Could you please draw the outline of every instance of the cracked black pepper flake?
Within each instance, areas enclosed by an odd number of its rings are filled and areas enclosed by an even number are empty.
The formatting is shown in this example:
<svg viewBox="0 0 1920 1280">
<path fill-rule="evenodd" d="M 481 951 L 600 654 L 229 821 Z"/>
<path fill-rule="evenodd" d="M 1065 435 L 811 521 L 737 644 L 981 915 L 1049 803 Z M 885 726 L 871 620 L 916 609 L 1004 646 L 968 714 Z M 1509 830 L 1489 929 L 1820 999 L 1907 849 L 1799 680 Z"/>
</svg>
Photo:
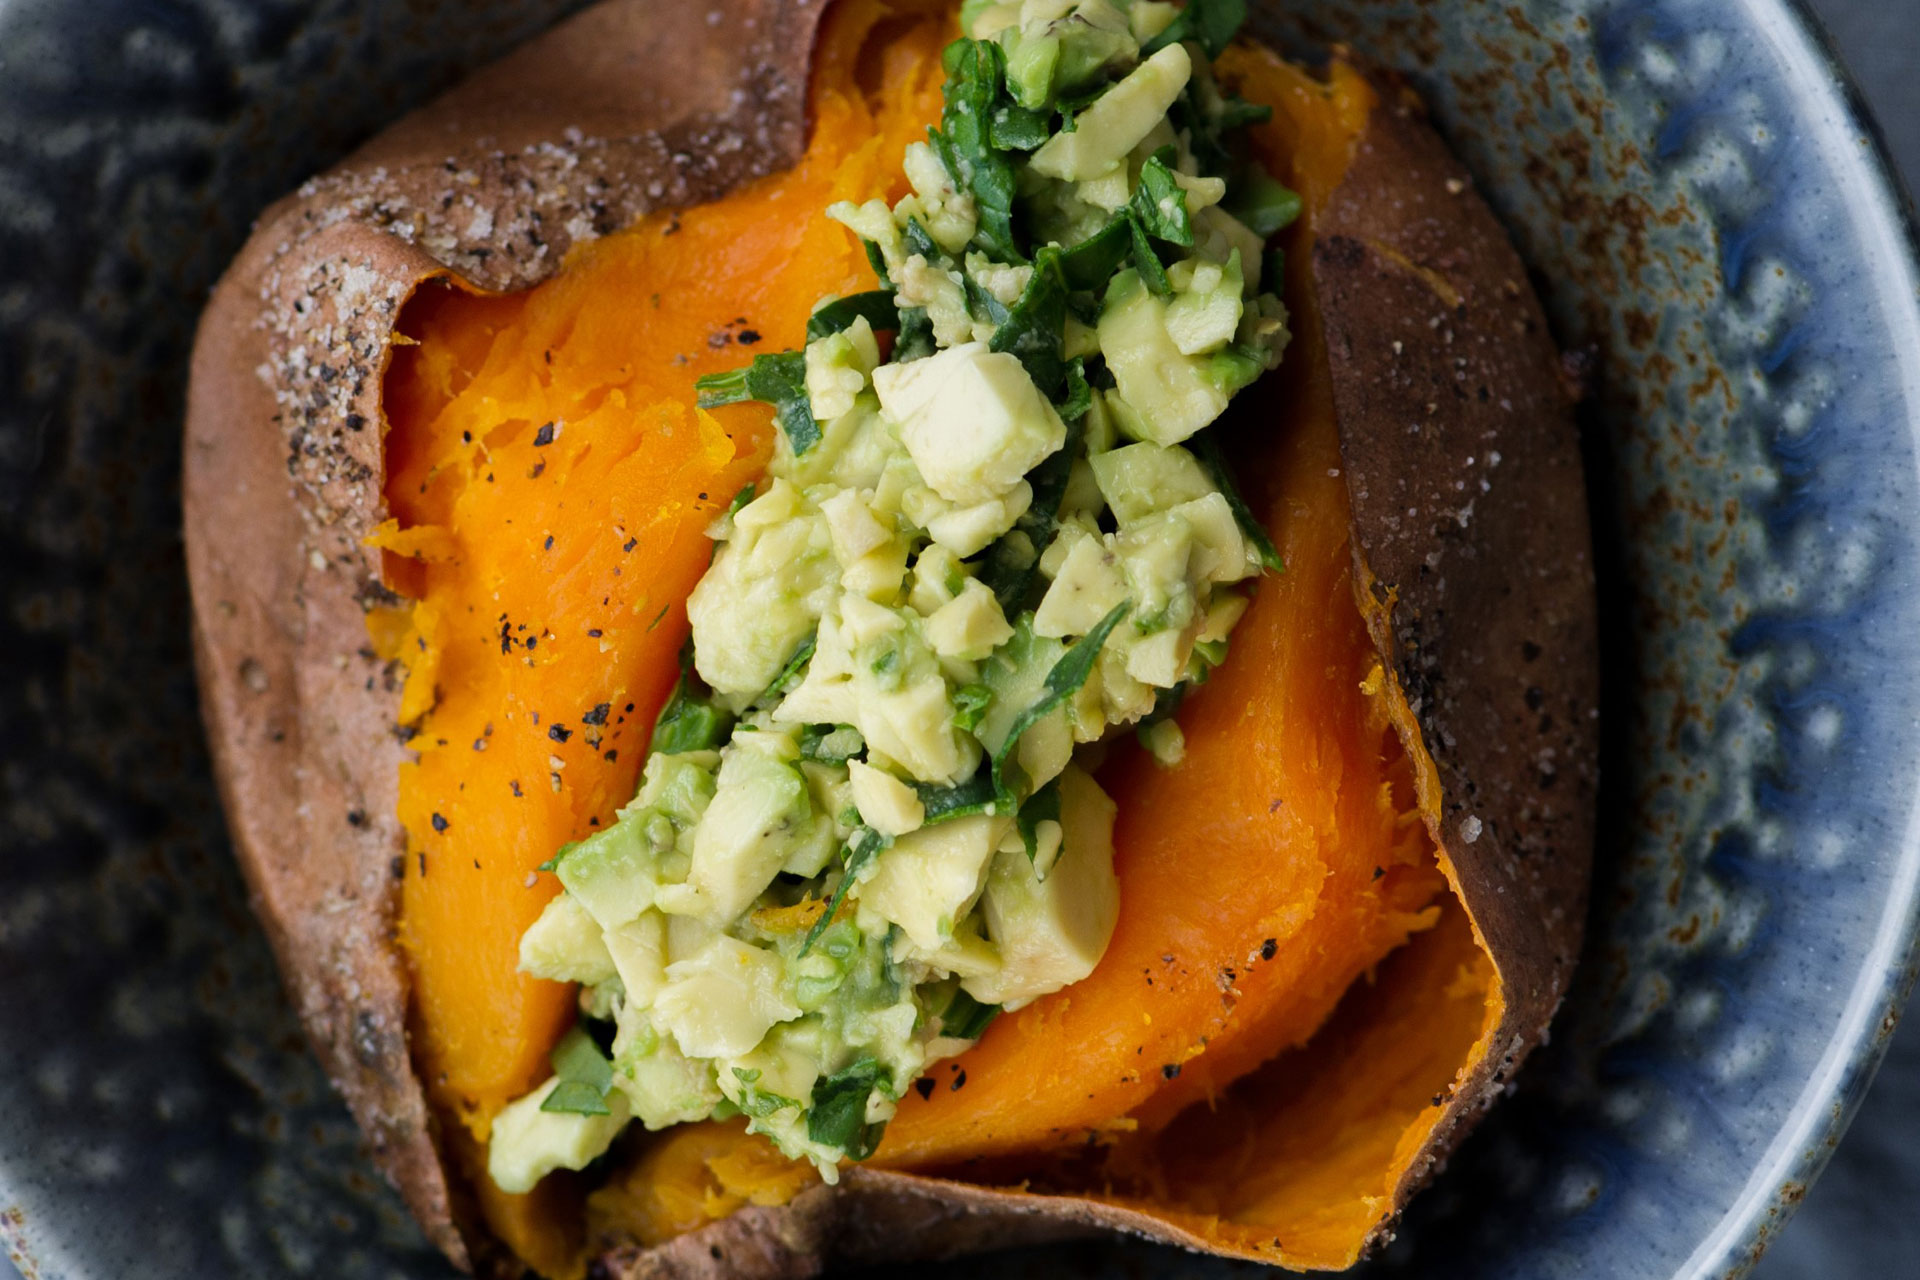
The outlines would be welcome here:
<svg viewBox="0 0 1920 1280">
<path fill-rule="evenodd" d="M 629 538 L 622 548 L 623 552 L 628 553 L 632 552 L 637 545 L 637 537 Z"/>
<path fill-rule="evenodd" d="M 359 829 L 367 825 L 367 816 L 364 810 L 354 809 L 347 812 L 346 819 L 349 825 Z"/>
<path fill-rule="evenodd" d="M 560 743 L 566 743 L 572 735 L 572 731 L 557 721 L 548 728 L 548 735 L 551 740 Z"/>
<path fill-rule="evenodd" d="M 1181 1066 L 1177 1063 L 1167 1063 L 1162 1066 L 1161 1071 L 1165 1079 L 1170 1080 L 1176 1079 L 1181 1073 Z"/>
<path fill-rule="evenodd" d="M 424 878 L 427 873 L 425 853 L 422 851 L 417 853 L 417 863 L 420 877 Z"/>
<path fill-rule="evenodd" d="M 510 784 L 512 795 L 517 798 L 523 798 L 523 793 L 520 782 L 516 779 L 511 781 Z"/>
<path fill-rule="evenodd" d="M 934 1091 L 935 1083 L 931 1078 L 923 1077 L 915 1082 L 914 1087 L 923 1100 L 928 1100 Z"/>
<path fill-rule="evenodd" d="M 546 536 L 543 549 L 550 550 L 554 547 L 555 537 L 550 534 Z"/>
<path fill-rule="evenodd" d="M 737 341 L 743 345 L 755 345 L 763 339 L 759 331 L 750 328 L 741 330 L 737 337 Z"/>
<path fill-rule="evenodd" d="M 1277 952 L 1277 940 L 1273 938 L 1267 938 L 1262 942 L 1259 953 L 1260 957 L 1263 961 L 1271 960 Z"/>
<path fill-rule="evenodd" d="M 445 833 L 449 828 L 450 824 L 444 816 L 437 812 L 431 815 L 431 823 L 434 829 L 438 833 Z"/>
<path fill-rule="evenodd" d="M 1385 876 L 1385 868 L 1377 866 L 1374 870 L 1372 878 L 1377 881 Z"/>
<path fill-rule="evenodd" d="M 390 861 L 390 874 L 393 879 L 403 879 L 405 874 L 405 863 L 403 855 L 394 855 Z"/>
<path fill-rule="evenodd" d="M 611 711 L 611 704 L 603 701 L 581 717 L 584 724 L 598 726 L 606 724 Z"/>
<path fill-rule="evenodd" d="M 967 1072 L 963 1069 L 959 1069 L 954 1079 L 950 1085 L 950 1091 L 957 1091 L 965 1085 L 967 1078 Z"/>
<path fill-rule="evenodd" d="M 551 421 L 542 425 L 537 431 L 533 442 L 536 447 L 544 447 L 551 444 L 556 436 L 556 424 Z"/>
<path fill-rule="evenodd" d="M 586 634 L 591 638 L 601 638 L 603 634 L 602 628 L 590 628 Z"/>
<path fill-rule="evenodd" d="M 618 749 L 610 749 L 603 753 L 603 758 L 609 762 L 615 762 L 618 758 Z"/>
</svg>

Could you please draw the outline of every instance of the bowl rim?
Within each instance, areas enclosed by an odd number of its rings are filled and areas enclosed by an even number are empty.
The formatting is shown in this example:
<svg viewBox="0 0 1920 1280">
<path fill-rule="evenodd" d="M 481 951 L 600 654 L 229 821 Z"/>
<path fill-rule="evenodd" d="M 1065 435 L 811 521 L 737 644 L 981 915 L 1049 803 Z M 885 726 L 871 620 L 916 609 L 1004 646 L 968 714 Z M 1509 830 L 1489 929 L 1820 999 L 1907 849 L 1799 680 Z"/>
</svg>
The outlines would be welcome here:
<svg viewBox="0 0 1920 1280">
<path fill-rule="evenodd" d="M 1725 1212 L 1674 1274 L 1674 1280 L 1741 1277 L 1751 1272 L 1788 1222 L 1836 1150 L 1870 1088 L 1920 972 L 1920 797 L 1913 799 L 1901 834 L 1883 911 L 1865 960 L 1847 992 L 1838 1028 L 1759 1161 Z M 1920 214 L 1864 91 L 1808 0 L 1751 0 L 1745 9 L 1757 35 L 1772 43 L 1790 96 L 1800 105 L 1826 105 L 1810 123 L 1824 141 L 1848 144 L 1827 149 L 1855 179 L 1849 197 L 1864 237 L 1882 249 L 1879 259 L 1887 272 L 1875 286 L 1902 331 L 1895 348 L 1920 351 Z M 1908 404 L 1920 410 L 1920 370 L 1908 373 Z M 1907 434 L 1920 453 L 1920 416 L 1908 421 Z"/>
</svg>

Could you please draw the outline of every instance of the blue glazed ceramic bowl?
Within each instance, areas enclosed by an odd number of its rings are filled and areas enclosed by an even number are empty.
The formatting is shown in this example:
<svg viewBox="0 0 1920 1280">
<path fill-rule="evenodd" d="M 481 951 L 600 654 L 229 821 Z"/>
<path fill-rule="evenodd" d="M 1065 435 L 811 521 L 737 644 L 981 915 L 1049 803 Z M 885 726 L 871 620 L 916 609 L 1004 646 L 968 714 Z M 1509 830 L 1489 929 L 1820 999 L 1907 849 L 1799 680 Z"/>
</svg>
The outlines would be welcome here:
<svg viewBox="0 0 1920 1280">
<path fill-rule="evenodd" d="M 1295 0 L 1261 10 L 1267 35 L 1305 51 L 1337 41 L 1413 73 L 1533 266 L 1564 345 L 1595 353 L 1600 385 L 1584 421 L 1607 632 L 1602 836 L 1590 945 L 1553 1042 L 1415 1209 L 1375 1272 L 1429 1276 L 1717 1277 L 1748 1267 L 1816 1175 L 1868 1081 L 1912 977 L 1920 758 L 1920 274 L 1906 209 L 1857 101 L 1803 16 L 1784 0 Z M 446 1271 L 356 1153 L 357 1135 L 303 1047 L 228 854 L 195 709 L 178 530 L 179 417 L 190 328 L 205 293 L 260 207 L 394 116 L 577 5 L 567 0 L 0 0 L 0 850 L 0 1235 L 23 1272 L 45 1277 L 441 1277 Z M 996 1272 L 1222 1275 L 1242 1269 L 1135 1246 L 1093 1243 L 993 1260 Z M 981 1261 L 914 1270 L 972 1275 Z"/>
</svg>

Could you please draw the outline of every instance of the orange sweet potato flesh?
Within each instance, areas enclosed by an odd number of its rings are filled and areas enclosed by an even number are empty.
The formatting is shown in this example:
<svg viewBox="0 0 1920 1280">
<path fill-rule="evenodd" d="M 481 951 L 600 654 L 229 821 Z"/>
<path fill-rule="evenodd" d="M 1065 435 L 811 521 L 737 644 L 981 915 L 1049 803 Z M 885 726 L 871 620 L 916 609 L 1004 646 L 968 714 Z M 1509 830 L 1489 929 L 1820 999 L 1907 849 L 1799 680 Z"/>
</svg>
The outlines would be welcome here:
<svg viewBox="0 0 1920 1280">
<path fill-rule="evenodd" d="M 574 1016 L 571 989 L 517 972 L 519 938 L 558 887 L 534 870 L 565 842 L 586 836 L 634 794 L 652 723 L 674 680 L 688 627 L 684 601 L 711 558 L 705 529 L 765 466 L 771 417 L 763 405 L 697 410 L 693 385 L 699 375 L 736 366 L 758 350 L 801 346 L 809 311 L 821 296 L 873 287 L 861 246 L 823 214 L 831 202 L 903 195 L 898 155 L 938 112 L 945 18 L 892 23 L 863 88 L 854 65 L 888 9 L 860 0 L 837 7 L 820 48 L 813 141 L 798 167 L 693 210 L 653 215 L 629 231 L 582 248 L 559 277 L 532 291 L 495 298 L 444 286 L 423 289 L 408 306 L 386 384 L 389 523 L 374 538 L 391 557 L 390 579 L 416 602 L 393 651 L 410 666 L 402 712 L 418 709 L 417 761 L 402 767 L 399 811 L 410 841 L 399 932 L 414 982 L 415 1055 L 435 1101 L 484 1141 L 493 1113 L 545 1079 L 548 1051 Z M 479 1176 L 490 1221 L 525 1257 L 554 1255 L 510 1198 L 488 1190 Z"/>
</svg>

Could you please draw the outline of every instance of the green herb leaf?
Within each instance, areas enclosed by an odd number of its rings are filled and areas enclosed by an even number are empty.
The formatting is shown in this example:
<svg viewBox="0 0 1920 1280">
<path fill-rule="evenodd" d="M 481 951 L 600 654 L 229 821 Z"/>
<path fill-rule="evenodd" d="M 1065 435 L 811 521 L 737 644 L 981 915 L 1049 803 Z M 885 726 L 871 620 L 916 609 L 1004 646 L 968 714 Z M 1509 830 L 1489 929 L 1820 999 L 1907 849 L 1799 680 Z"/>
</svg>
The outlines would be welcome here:
<svg viewBox="0 0 1920 1280">
<path fill-rule="evenodd" d="M 1123 212 L 1114 217 L 1097 233 L 1060 253 L 1059 264 L 1063 279 L 1072 291 L 1101 291 L 1132 251 L 1132 233 L 1128 216 Z"/>
<path fill-rule="evenodd" d="M 737 1105 L 742 1113 L 756 1119 L 766 1119 L 781 1110 L 790 1109 L 799 1110 L 803 1104 L 797 1100 L 768 1090 L 760 1090 L 757 1083 L 762 1074 L 760 1070 L 735 1067 L 731 1070 L 742 1087 L 742 1095 Z"/>
<path fill-rule="evenodd" d="M 919 255 L 931 263 L 940 253 L 937 245 L 917 218 L 910 218 L 903 232 L 903 239 L 910 255 Z"/>
<path fill-rule="evenodd" d="M 816 1082 L 808 1115 L 808 1136 L 813 1142 L 844 1150 L 848 1158 L 857 1161 L 872 1154 L 884 1129 L 884 1124 L 867 1124 L 866 1115 L 869 1098 L 876 1090 L 891 1095 L 890 1075 L 874 1058 L 862 1059 L 839 1071 Z"/>
<path fill-rule="evenodd" d="M 1065 377 L 1064 344 L 1067 292 L 1059 264 L 1060 252 L 1050 246 L 1039 250 L 1031 277 L 1022 294 L 1010 311 L 1003 310 L 1003 319 L 989 341 L 991 351 L 1015 353 L 1042 394 L 1051 399 L 1058 394 Z"/>
<path fill-rule="evenodd" d="M 890 290 L 894 288 L 894 284 L 889 273 L 883 251 L 877 243 L 863 237 L 861 242 L 868 260 L 879 282 L 884 289 Z"/>
<path fill-rule="evenodd" d="M 1264 240 L 1290 225 L 1297 219 L 1302 209 L 1301 196 L 1275 179 L 1259 164 L 1250 164 L 1238 175 L 1225 204 L 1225 210 Z"/>
<path fill-rule="evenodd" d="M 978 725 L 992 699 L 992 691 L 982 683 L 972 683 L 960 687 L 952 694 L 952 701 L 955 708 L 953 719 L 954 726 L 964 732 L 972 732 Z"/>
<path fill-rule="evenodd" d="M 956 989 L 953 998 L 941 1015 L 941 1035 L 958 1039 L 977 1040 L 1001 1010 L 999 1005 L 983 1004 L 962 989 Z"/>
<path fill-rule="evenodd" d="M 1284 572 L 1284 563 L 1269 535 L 1242 498 L 1232 480 L 1231 471 L 1217 442 L 1208 432 L 1187 443 L 1207 469 L 1224 496 L 1243 534 L 1252 545 L 1262 566 L 1272 572 Z"/>
<path fill-rule="evenodd" d="M 807 336 L 809 342 L 840 332 L 850 327 L 858 319 L 864 317 L 875 332 L 898 330 L 900 322 L 893 293 L 885 288 L 851 295 L 834 300 L 815 310 L 808 319 Z"/>
<path fill-rule="evenodd" d="M 990 768 L 983 768 L 971 778 L 959 784 L 943 785 L 915 781 L 911 783 L 922 803 L 924 811 L 924 824 L 929 826 L 966 816 L 983 813 L 991 815 L 999 811 L 1000 795 Z"/>
<path fill-rule="evenodd" d="M 1061 812 L 1060 791 L 1057 778 L 1051 780 L 1037 791 L 1021 806 L 1016 819 L 1029 861 L 1036 859 L 1038 850 L 1037 831 L 1040 823 L 1049 820 L 1059 823 Z"/>
<path fill-rule="evenodd" d="M 776 676 L 755 700 L 755 705 L 769 706 L 800 682 L 817 648 L 817 630 L 808 635 Z"/>
<path fill-rule="evenodd" d="M 1024 611 L 1039 557 L 1052 538 L 1075 458 L 1079 456 L 1080 436 L 1077 421 L 1068 420 L 1068 436 L 1065 445 L 1034 468 L 1027 477 L 1034 497 L 1009 534 L 1001 537 L 984 552 L 978 573 L 980 579 L 995 595 L 1004 617 L 1014 618 Z"/>
<path fill-rule="evenodd" d="M 749 482 L 740 489 L 730 502 L 725 514 L 729 518 L 734 516 L 754 499 L 756 495 L 756 486 L 755 482 Z"/>
<path fill-rule="evenodd" d="M 704 376 L 696 381 L 700 408 L 712 408 L 747 401 L 758 401 L 770 404 L 796 455 L 804 454 L 822 438 L 819 426 L 813 417 L 806 389 L 804 354 L 797 352 L 759 354 L 746 368 Z"/>
<path fill-rule="evenodd" d="M 807 725 L 801 732 L 798 743 L 801 758 L 823 763 L 840 764 L 859 756 L 866 750 L 866 744 L 859 730 L 849 725 Z"/>
<path fill-rule="evenodd" d="M 990 137 L 993 147 L 1002 150 L 1031 151 L 1043 144 L 1050 135 L 1051 111 L 1032 109 L 1014 104 L 1004 104 L 996 109 L 990 125 Z"/>
<path fill-rule="evenodd" d="M 938 350 L 929 315 L 924 308 L 913 307 L 899 309 L 900 328 L 891 356 L 892 363 L 906 363 L 932 355 Z"/>
<path fill-rule="evenodd" d="M 688 662 L 683 662 L 682 674 L 667 702 L 656 719 L 649 749 L 652 753 L 672 754 L 715 749 L 725 740 L 734 722 L 734 716 L 710 700 L 706 687 Z"/>
<path fill-rule="evenodd" d="M 1080 356 L 1067 363 L 1065 398 L 1056 403 L 1056 410 L 1064 423 L 1071 425 L 1079 421 L 1090 410 L 1092 402 L 1092 388 L 1085 375 L 1085 360 Z"/>
<path fill-rule="evenodd" d="M 1012 218 L 1015 184 L 1012 163 L 991 141 L 992 122 L 1003 93 L 1004 55 L 997 42 L 963 39 L 949 46 L 944 57 L 949 73 L 943 89 L 945 103 L 940 130 L 929 129 L 929 137 L 959 189 L 974 194 L 978 221 L 974 242 L 991 256 L 1006 262 L 1025 262 L 1013 233 Z"/>
<path fill-rule="evenodd" d="M 1016 717 L 992 762 L 997 776 L 1001 776 L 1002 791 L 1008 790 L 1002 771 L 1004 763 L 1011 757 L 1022 735 L 1062 704 L 1082 687 L 1090 674 L 1107 639 L 1132 607 L 1130 600 L 1116 605 L 1095 627 L 1066 651 L 1049 671 L 1043 682 L 1045 692 L 1039 700 Z"/>
<path fill-rule="evenodd" d="M 1246 18 L 1246 0 L 1189 0 L 1180 15 L 1164 30 L 1141 48 L 1140 55 L 1143 59 L 1171 44 L 1193 40 L 1201 44 L 1209 59 L 1217 58 L 1231 42 Z"/>
<path fill-rule="evenodd" d="M 976 319 L 983 319 L 997 326 L 1004 326 L 1009 314 L 1007 305 L 976 282 L 971 274 L 963 272 L 962 279 L 969 315 Z"/>
<path fill-rule="evenodd" d="M 860 827 L 853 833 L 846 847 L 842 850 L 843 874 L 840 882 L 829 900 L 825 910 L 811 928 L 798 954 L 804 957 L 830 924 L 859 872 L 891 843 L 891 839 L 870 828 Z"/>
<path fill-rule="evenodd" d="M 612 1086 L 612 1068 L 610 1062 L 584 1028 L 577 1023 L 562 1038 L 550 1055 L 550 1061 L 558 1082 L 541 1105 L 541 1111 L 589 1115 L 609 1115 L 606 1097 Z"/>
<path fill-rule="evenodd" d="M 1191 247 L 1194 242 L 1191 219 L 1187 206 L 1185 190 L 1180 186 L 1167 162 L 1173 156 L 1174 148 L 1168 145 L 1157 151 L 1143 164 L 1138 183 L 1130 203 L 1130 209 L 1141 227 L 1152 236 L 1185 247 Z"/>
<path fill-rule="evenodd" d="M 1156 295 L 1164 296 L 1172 293 L 1171 284 L 1164 265 L 1152 244 L 1145 226 L 1135 212 L 1129 209 L 1125 215 L 1130 234 L 1133 262 L 1144 283 Z"/>
</svg>

